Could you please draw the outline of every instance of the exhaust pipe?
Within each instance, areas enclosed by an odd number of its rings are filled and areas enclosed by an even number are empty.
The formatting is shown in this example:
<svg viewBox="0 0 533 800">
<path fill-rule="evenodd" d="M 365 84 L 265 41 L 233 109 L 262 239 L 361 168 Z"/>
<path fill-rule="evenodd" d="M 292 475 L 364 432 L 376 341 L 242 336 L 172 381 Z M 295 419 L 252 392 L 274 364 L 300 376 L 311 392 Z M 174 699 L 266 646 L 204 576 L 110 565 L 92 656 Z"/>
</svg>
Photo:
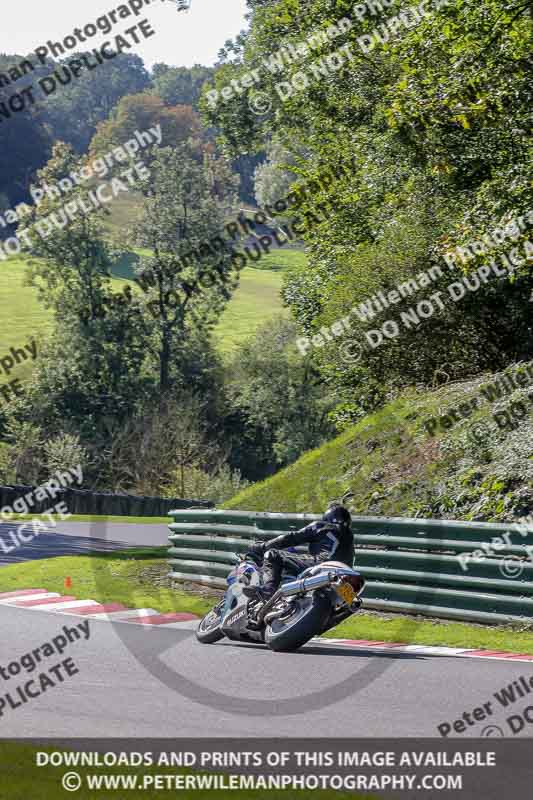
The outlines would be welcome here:
<svg viewBox="0 0 533 800">
<path fill-rule="evenodd" d="M 310 577 L 284 584 L 279 589 L 281 595 L 287 597 L 314 590 L 328 586 L 335 582 L 335 576 L 331 573 L 329 573 Z"/>
<path fill-rule="evenodd" d="M 328 573 L 299 580 L 283 584 L 259 611 L 257 619 L 258 623 L 262 623 L 266 618 L 267 614 L 282 597 L 287 597 L 296 595 L 307 591 L 314 590 L 328 586 L 336 582 L 336 576 L 332 573 Z"/>
</svg>

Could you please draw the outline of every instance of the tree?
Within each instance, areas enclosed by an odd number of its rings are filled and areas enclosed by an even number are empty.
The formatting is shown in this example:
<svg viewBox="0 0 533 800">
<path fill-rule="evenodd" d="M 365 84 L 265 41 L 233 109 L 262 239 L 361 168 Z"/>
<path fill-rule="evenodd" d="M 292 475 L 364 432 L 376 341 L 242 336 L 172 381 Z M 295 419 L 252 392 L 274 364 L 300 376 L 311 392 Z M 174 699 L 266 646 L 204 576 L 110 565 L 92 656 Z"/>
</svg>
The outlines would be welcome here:
<svg viewBox="0 0 533 800">
<path fill-rule="evenodd" d="M 0 122 L 0 145 L 3 156 L 0 162 L 0 184 L 3 196 L 0 211 L 30 200 L 29 186 L 37 170 L 43 167 L 51 155 L 53 142 L 66 142 L 79 154 L 85 152 L 95 132 L 98 123 L 108 118 L 116 104 L 124 95 L 141 92 L 149 86 L 149 77 L 142 61 L 138 56 L 122 53 L 93 71 L 84 70 L 67 85 L 60 85 L 58 90 L 44 101 L 31 103 L 26 96 L 27 107 Z M 33 96 L 38 99 L 38 93 L 35 89 L 36 82 L 54 72 L 62 62 L 47 58 L 46 64 L 34 64 L 34 70 L 21 77 L 13 84 L 0 86 L 0 103 L 6 103 L 12 95 L 21 93 L 33 86 Z M 0 73 L 9 74 L 9 69 L 21 64 L 25 58 L 17 55 L 0 55 Z M 85 54 L 77 53 L 65 60 L 66 64 Z M 34 62 L 30 54 L 29 61 Z"/>
<path fill-rule="evenodd" d="M 0 125 L 0 150 L 2 154 L 0 161 L 0 178 L 1 196 L 0 213 L 23 202 L 27 202 L 29 198 L 28 192 L 30 180 L 36 170 L 43 165 L 50 156 L 52 144 L 52 137 L 39 108 L 28 101 L 28 106 L 21 111 L 1 120 Z M 9 111 L 8 101 L 16 93 L 23 97 L 23 93 L 33 81 L 30 76 L 20 79 L 14 84 L 0 87 L 0 103 L 5 104 Z M 23 61 L 22 57 L 0 55 L 0 73 L 7 74 L 8 70 Z M 0 239 L 7 232 L 0 226 Z"/>
<path fill-rule="evenodd" d="M 91 154 L 96 155 L 104 153 L 133 137 L 136 131 L 144 131 L 161 124 L 162 142 L 164 146 L 173 147 L 191 138 L 200 145 L 202 134 L 200 117 L 188 106 L 166 107 L 159 97 L 146 93 L 139 93 L 122 98 L 110 118 L 99 125 L 90 147 Z"/>
<path fill-rule="evenodd" d="M 47 473 L 51 475 L 56 471 L 62 471 L 72 469 L 78 467 L 85 473 L 89 462 L 89 457 L 86 449 L 80 442 L 79 435 L 63 432 L 58 435 L 46 441 L 43 446 L 45 464 Z"/>
<path fill-rule="evenodd" d="M 53 132 L 54 139 L 63 141 L 70 144 L 78 154 L 85 153 L 99 123 L 107 119 L 122 97 L 142 92 L 149 87 L 149 76 L 141 58 L 135 54 L 119 53 L 115 58 L 107 61 L 94 70 L 83 70 L 78 77 L 66 86 L 62 86 L 43 104 L 42 111 L 44 120 Z M 91 59 L 93 54 L 75 53 L 68 57 L 67 63 L 86 55 Z M 49 73 L 55 71 L 59 64 L 50 59 L 47 63 Z"/>
<path fill-rule="evenodd" d="M 267 160 L 255 168 L 254 179 L 255 199 L 259 207 L 273 206 L 275 202 L 289 194 L 290 188 L 295 179 L 295 175 L 289 171 L 295 162 L 290 153 L 288 153 L 280 143 L 272 142 L 267 150 Z"/>
<path fill-rule="evenodd" d="M 170 67 L 159 62 L 152 68 L 152 84 L 153 90 L 164 102 L 168 106 L 186 105 L 198 110 L 202 89 L 205 82 L 213 75 L 214 68 L 196 65 L 190 68 L 184 67 Z"/>
<path fill-rule="evenodd" d="M 218 127 L 230 153 L 257 150 L 266 136 L 282 143 L 295 161 L 295 173 L 309 181 L 316 181 L 321 171 L 352 160 L 353 175 L 317 189 L 298 211 L 310 214 L 328 206 L 328 221 L 313 226 L 305 236 L 309 259 L 309 268 L 289 279 L 283 296 L 308 337 L 349 313 L 351 308 L 375 292 L 391 290 L 404 278 L 438 263 L 449 273 L 442 256 L 450 249 L 478 239 L 527 212 L 533 198 L 527 176 L 531 134 L 530 46 L 533 27 L 529 4 L 519 0 L 505 5 L 501 0 L 451 0 L 407 25 L 396 19 L 397 7 L 387 9 L 379 23 L 383 44 L 375 38 L 376 16 L 369 13 L 341 35 L 340 19 L 351 15 L 352 3 L 342 1 L 331 4 L 309 0 L 304 15 L 292 0 L 252 3 L 251 28 L 224 55 L 224 62 L 213 78 L 218 90 L 255 68 L 262 70 L 260 92 L 273 98 L 273 112 L 259 116 L 249 110 L 256 83 L 228 102 L 202 106 L 207 120 Z M 346 340 L 337 339 L 315 355 L 322 376 L 362 413 L 401 385 L 430 380 L 445 358 L 448 370 L 457 379 L 483 369 L 496 369 L 514 359 L 532 357 L 533 345 L 529 299 L 533 272 L 525 257 L 520 269 L 503 281 L 487 284 L 448 314 L 441 314 L 355 365 L 341 356 Z M 264 69 L 264 60 L 272 56 L 274 41 L 296 46 L 315 33 L 336 30 L 333 40 L 319 44 L 305 56 L 284 59 L 282 74 Z M 456 280 L 501 255 L 504 245 L 464 263 L 457 262 Z M 346 46 L 334 69 L 328 68 L 327 56 Z M 524 251 L 528 232 L 523 231 L 513 243 Z M 364 333 L 355 318 L 351 344 Z M 283 101 L 276 89 L 282 79 L 287 98 Z M 372 41 L 366 52 L 359 40 Z"/>
<path fill-rule="evenodd" d="M 81 185 L 72 188 L 68 195 L 55 198 L 45 196 L 33 210 L 30 224 L 26 229 L 32 243 L 32 253 L 28 281 L 37 288 L 40 301 L 54 312 L 56 329 L 43 349 L 27 396 L 32 401 L 19 404 L 24 414 L 49 426 L 52 431 L 61 430 L 63 417 L 77 422 L 84 437 L 93 436 L 101 416 L 128 414 L 146 389 L 147 378 L 142 369 L 146 356 L 146 336 L 139 303 L 114 303 L 111 271 L 119 255 L 104 237 L 103 221 L 107 212 L 102 208 L 68 218 L 62 204 L 80 199 L 87 190 Z M 51 160 L 38 174 L 39 183 L 55 186 L 59 179 L 84 166 L 69 147 L 62 143 L 55 145 Z"/>
<path fill-rule="evenodd" d="M 328 416 L 334 405 L 334 399 L 320 379 L 309 360 L 303 359 L 295 348 L 296 326 L 290 321 L 279 319 L 261 327 L 253 338 L 239 347 L 228 367 L 226 382 L 229 409 L 227 426 L 233 429 L 231 462 L 240 469 L 247 478 L 257 480 L 296 460 L 303 452 L 320 445 L 335 430 Z"/>
<path fill-rule="evenodd" d="M 37 424 L 25 421 L 21 421 L 11 417 L 7 422 L 3 435 L 4 441 L 0 450 L 0 480 L 4 483 L 10 485 L 22 483 L 28 485 L 39 485 L 40 481 L 43 476 L 43 467 L 42 450 L 44 437 L 42 428 Z"/>
<path fill-rule="evenodd" d="M 222 461 L 222 456 L 215 442 L 208 436 L 202 402 L 190 393 L 185 392 L 178 398 L 168 397 L 161 401 L 142 405 L 134 415 L 122 424 L 106 442 L 107 458 L 111 484 L 119 491 L 127 490 L 142 494 L 159 494 L 165 492 L 167 486 L 172 485 L 172 496 L 187 497 L 187 474 L 191 469 L 208 470 Z"/>
<path fill-rule="evenodd" d="M 232 201 L 235 182 L 226 165 L 206 155 L 202 156 L 192 142 L 158 149 L 153 162 L 151 177 L 139 186 L 143 196 L 142 218 L 136 242 L 150 252 L 142 256 L 138 274 L 144 288 L 143 312 L 150 323 L 152 351 L 159 362 L 159 391 L 164 395 L 171 389 L 184 340 L 196 329 L 211 330 L 236 286 L 230 252 L 210 244 L 224 233 L 224 203 Z"/>
</svg>

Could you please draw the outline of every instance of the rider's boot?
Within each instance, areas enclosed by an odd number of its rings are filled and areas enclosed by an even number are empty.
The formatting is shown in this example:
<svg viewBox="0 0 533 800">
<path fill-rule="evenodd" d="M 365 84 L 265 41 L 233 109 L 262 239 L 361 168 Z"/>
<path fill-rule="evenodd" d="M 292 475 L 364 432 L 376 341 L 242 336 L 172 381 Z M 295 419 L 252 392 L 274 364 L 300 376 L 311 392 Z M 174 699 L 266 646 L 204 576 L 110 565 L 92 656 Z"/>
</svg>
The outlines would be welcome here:
<svg viewBox="0 0 533 800">
<path fill-rule="evenodd" d="M 250 627 L 254 628 L 256 624 L 258 628 L 261 627 L 258 621 L 258 616 L 260 611 L 275 592 L 275 588 L 267 584 L 262 586 L 247 587 L 243 589 L 243 593 L 249 597 L 248 607 L 249 623 Z"/>
</svg>

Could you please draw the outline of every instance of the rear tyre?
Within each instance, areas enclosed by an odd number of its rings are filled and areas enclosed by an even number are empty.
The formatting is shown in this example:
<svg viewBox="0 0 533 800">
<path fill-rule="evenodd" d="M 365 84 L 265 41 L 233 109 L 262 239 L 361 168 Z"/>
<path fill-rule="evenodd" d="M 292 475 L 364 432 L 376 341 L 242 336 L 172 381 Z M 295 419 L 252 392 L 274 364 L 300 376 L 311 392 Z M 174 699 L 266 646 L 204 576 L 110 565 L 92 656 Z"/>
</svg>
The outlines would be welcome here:
<svg viewBox="0 0 533 800">
<path fill-rule="evenodd" d="M 222 619 L 219 608 L 214 608 L 206 615 L 204 617 L 199 624 L 196 634 L 198 641 L 205 644 L 214 643 L 225 637 L 221 629 L 222 625 Z"/>
<path fill-rule="evenodd" d="M 298 598 L 291 603 L 292 612 L 288 616 L 272 620 L 267 626 L 265 632 L 265 642 L 271 650 L 279 652 L 296 650 L 308 641 L 315 635 L 323 631 L 331 612 L 331 604 L 328 598 L 323 595 L 315 594 L 309 597 Z"/>
</svg>

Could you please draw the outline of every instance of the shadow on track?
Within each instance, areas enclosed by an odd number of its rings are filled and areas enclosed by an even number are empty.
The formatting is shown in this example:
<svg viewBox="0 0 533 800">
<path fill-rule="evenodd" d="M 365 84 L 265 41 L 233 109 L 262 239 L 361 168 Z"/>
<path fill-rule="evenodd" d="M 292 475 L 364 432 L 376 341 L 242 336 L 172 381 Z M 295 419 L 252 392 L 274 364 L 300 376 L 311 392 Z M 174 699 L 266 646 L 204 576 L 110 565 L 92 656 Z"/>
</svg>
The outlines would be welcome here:
<svg viewBox="0 0 533 800">
<path fill-rule="evenodd" d="M 269 649 L 266 645 L 241 642 L 221 642 L 215 646 L 222 647 L 235 646 L 267 653 L 278 658 L 285 656 L 298 656 L 313 655 L 353 657 L 358 657 L 368 659 L 369 657 L 378 658 L 387 658 L 395 660 L 423 660 L 428 657 L 415 653 L 386 652 L 378 651 L 372 648 L 366 648 L 361 647 L 351 649 L 347 647 L 325 645 L 323 646 L 315 644 L 309 645 L 305 645 L 301 648 L 297 650 L 284 653 L 275 653 Z M 214 647 L 213 645 L 200 645 L 205 647 L 209 646 Z"/>
</svg>

